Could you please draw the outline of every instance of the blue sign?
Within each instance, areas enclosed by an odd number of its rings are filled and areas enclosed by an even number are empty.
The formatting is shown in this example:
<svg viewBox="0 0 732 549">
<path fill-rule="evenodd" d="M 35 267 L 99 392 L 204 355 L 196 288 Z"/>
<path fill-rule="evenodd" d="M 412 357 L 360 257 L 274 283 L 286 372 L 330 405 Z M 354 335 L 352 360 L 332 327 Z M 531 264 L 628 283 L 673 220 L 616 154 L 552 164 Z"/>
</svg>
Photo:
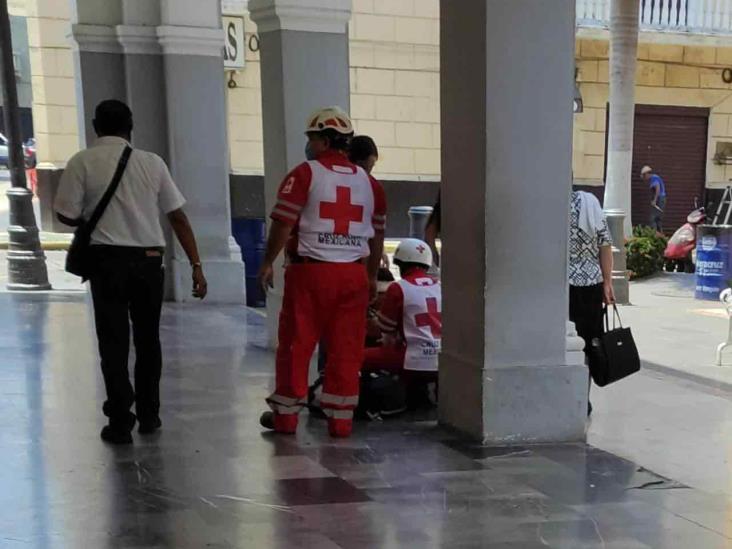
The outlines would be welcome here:
<svg viewBox="0 0 732 549">
<path fill-rule="evenodd" d="M 696 272 L 696 281 L 695 298 L 718 301 L 720 292 L 728 287 L 728 280 L 732 278 L 730 273 L 729 246 L 730 227 L 702 226 L 699 230 L 699 239 L 697 247 Z"/>
</svg>

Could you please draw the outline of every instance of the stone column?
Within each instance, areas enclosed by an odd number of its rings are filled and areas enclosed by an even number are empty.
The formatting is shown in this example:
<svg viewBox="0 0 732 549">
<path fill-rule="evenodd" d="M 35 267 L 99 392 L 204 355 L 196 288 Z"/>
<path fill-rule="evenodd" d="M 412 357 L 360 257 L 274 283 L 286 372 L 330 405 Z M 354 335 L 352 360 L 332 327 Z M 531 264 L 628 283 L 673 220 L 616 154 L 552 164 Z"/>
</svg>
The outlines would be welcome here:
<svg viewBox="0 0 732 549">
<path fill-rule="evenodd" d="M 157 35 L 164 53 L 165 99 L 167 106 L 167 126 L 169 161 L 172 174 L 188 201 L 186 209 L 197 236 L 206 274 L 209 280 L 209 302 L 244 302 L 244 269 L 240 257 L 234 258 L 230 248 L 231 223 L 230 216 L 228 147 L 224 88 L 223 37 L 219 0 L 160 0 L 161 24 L 157 29 Z M 178 301 L 190 300 L 190 269 L 183 250 L 176 244 L 172 249 L 171 275 L 172 281 L 170 297 Z"/>
<path fill-rule="evenodd" d="M 133 141 L 134 146 L 158 154 L 170 165 L 168 128 L 165 75 L 162 49 L 158 40 L 157 29 L 161 22 L 160 5 L 159 0 L 122 0 L 123 16 L 123 24 L 116 27 L 117 38 L 125 54 L 124 60 L 127 103 L 134 114 L 135 122 Z M 166 254 L 165 260 L 166 268 L 166 299 L 176 299 L 176 277 L 179 270 L 173 260 L 182 251 L 176 248 L 176 241 L 169 224 L 165 220 L 162 224 L 169 250 L 176 250 L 171 254 Z"/>
<path fill-rule="evenodd" d="M 305 137 L 304 132 L 307 117 L 316 108 L 336 104 L 348 111 L 350 103 L 348 46 L 347 24 L 351 14 L 351 0 L 250 0 L 249 7 L 252 20 L 256 23 L 260 40 L 265 174 L 265 201 L 267 211 L 271 211 L 279 184 L 289 170 L 304 160 Z M 275 289 L 269 292 L 267 302 L 270 342 L 275 347 L 277 322 L 282 301 L 283 275 L 281 259 L 276 268 Z"/>
<path fill-rule="evenodd" d="M 78 111 L 80 148 L 84 148 L 96 138 L 92 124 L 94 109 L 101 100 L 113 98 L 126 101 L 126 89 L 123 51 L 117 39 L 115 27 L 122 23 L 122 8 L 120 0 L 110 0 L 103 2 L 84 0 L 76 0 L 72 12 L 72 35 L 74 43 L 74 58 Z"/>
<path fill-rule="evenodd" d="M 164 66 L 162 52 L 157 36 L 156 28 L 160 23 L 160 0 L 122 0 L 123 14 L 123 24 L 116 27 L 116 34 L 124 53 L 126 92 L 127 102 L 135 116 L 135 128 L 133 134 L 133 146 L 157 153 L 168 162 L 167 107 L 166 103 Z"/>
<path fill-rule="evenodd" d="M 567 248 L 571 173 L 575 0 L 478 0 L 470 2 L 441 2 L 441 64 L 444 336 L 440 367 L 440 421 L 481 441 L 498 444 L 583 440 L 587 405 L 588 370 L 568 354 L 568 319 Z"/>
</svg>

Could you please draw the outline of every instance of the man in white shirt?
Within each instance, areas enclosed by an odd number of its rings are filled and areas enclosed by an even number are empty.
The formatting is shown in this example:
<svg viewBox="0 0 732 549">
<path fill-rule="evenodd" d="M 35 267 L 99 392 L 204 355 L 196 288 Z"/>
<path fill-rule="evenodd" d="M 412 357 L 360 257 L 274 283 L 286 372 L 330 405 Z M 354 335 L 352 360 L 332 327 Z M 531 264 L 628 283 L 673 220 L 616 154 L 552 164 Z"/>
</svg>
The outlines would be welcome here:
<svg viewBox="0 0 732 549">
<path fill-rule="evenodd" d="M 140 434 L 151 434 L 161 427 L 159 391 L 162 362 L 159 328 L 163 296 L 165 239 L 160 222 L 160 212 L 165 213 L 193 268 L 193 296 L 204 299 L 207 289 L 194 234 L 182 208 L 186 201 L 177 188 L 163 160 L 155 154 L 139 150 L 132 150 L 118 187 L 91 236 L 94 267 L 90 277 L 101 363 L 107 394 L 103 409 L 110 422 L 101 432 L 102 439 L 109 443 L 123 444 L 132 443 L 131 431 L 138 419 Z M 107 100 L 97 105 L 93 127 L 99 137 L 91 147 L 78 153 L 69 160 L 62 176 L 54 207 L 60 220 L 73 227 L 89 220 L 96 206 L 109 186 L 123 153 L 129 145 L 133 124 L 131 110 L 121 101 Z M 130 382 L 128 370 L 129 336 L 129 319 L 131 319 L 136 355 L 134 391 Z M 135 402 L 137 417 L 129 410 Z"/>
</svg>

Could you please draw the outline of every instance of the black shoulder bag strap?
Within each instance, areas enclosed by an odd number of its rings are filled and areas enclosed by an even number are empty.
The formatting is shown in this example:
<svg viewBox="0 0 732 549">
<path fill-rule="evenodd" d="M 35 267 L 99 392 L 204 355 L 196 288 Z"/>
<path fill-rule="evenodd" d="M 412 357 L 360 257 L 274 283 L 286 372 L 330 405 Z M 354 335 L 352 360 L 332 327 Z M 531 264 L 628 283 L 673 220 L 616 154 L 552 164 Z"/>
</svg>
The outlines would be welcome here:
<svg viewBox="0 0 732 549">
<path fill-rule="evenodd" d="M 88 222 L 85 223 L 84 227 L 89 236 L 93 232 L 104 213 L 118 187 L 123 175 L 132 152 L 132 149 L 128 144 L 122 153 L 115 172 L 111 181 L 103 196 L 95 208 Z"/>
</svg>

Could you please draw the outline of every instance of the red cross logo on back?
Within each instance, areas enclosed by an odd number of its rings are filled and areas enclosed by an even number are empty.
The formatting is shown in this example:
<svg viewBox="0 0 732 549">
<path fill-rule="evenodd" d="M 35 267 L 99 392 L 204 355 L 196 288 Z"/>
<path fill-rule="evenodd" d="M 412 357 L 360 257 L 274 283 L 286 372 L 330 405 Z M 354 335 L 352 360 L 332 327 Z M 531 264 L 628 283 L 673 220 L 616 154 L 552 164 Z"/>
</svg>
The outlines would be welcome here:
<svg viewBox="0 0 732 549">
<path fill-rule="evenodd" d="M 431 297 L 426 299 L 427 309 L 427 313 L 423 313 L 415 315 L 415 320 L 417 327 L 429 327 L 433 337 L 436 338 L 441 338 L 441 313 L 437 307 L 437 298 Z"/>
<path fill-rule="evenodd" d="M 420 254 L 424 253 L 425 249 L 426 248 L 422 245 L 418 245 L 416 248 L 417 250 Z"/>
<path fill-rule="evenodd" d="M 320 202 L 320 217 L 323 219 L 330 219 L 334 221 L 334 234 L 343 235 L 348 235 L 350 232 L 350 224 L 353 222 L 363 222 L 363 217 L 364 207 L 359 205 L 355 205 L 351 203 L 351 191 L 350 187 L 342 186 L 336 186 L 336 202 Z"/>
</svg>

